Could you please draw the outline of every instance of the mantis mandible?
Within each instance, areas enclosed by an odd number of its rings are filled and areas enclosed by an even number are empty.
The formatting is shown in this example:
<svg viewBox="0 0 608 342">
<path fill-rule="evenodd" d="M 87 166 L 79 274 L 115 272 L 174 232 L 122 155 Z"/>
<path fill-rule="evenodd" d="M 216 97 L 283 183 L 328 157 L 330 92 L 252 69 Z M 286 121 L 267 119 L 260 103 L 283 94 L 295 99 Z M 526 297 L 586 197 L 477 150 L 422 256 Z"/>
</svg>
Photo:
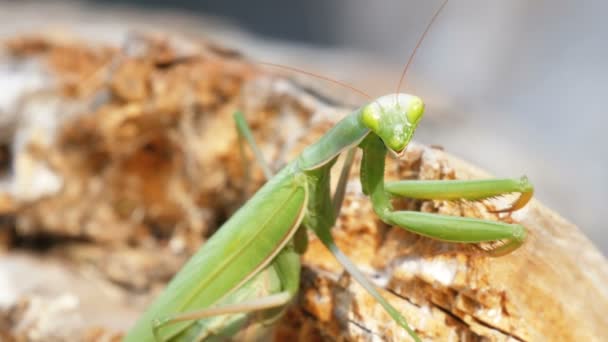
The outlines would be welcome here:
<svg viewBox="0 0 608 342">
<path fill-rule="evenodd" d="M 516 249 L 525 241 L 526 229 L 518 224 L 393 209 L 391 199 L 399 196 L 420 199 L 458 200 L 478 200 L 508 193 L 521 193 L 518 198 L 506 211 L 521 209 L 532 198 L 533 188 L 526 178 L 510 179 L 384 182 L 385 158 L 389 152 L 398 156 L 402 154 L 410 141 L 424 113 L 424 103 L 418 96 L 398 92 L 404 75 L 422 39 L 447 0 L 435 14 L 419 41 L 402 74 L 397 93 L 383 96 L 360 107 L 340 121 L 315 143 L 305 148 L 300 155 L 276 174 L 207 241 L 174 278 L 126 336 L 125 341 L 201 340 L 231 336 L 250 320 L 262 323 L 271 323 L 279 317 L 298 291 L 300 274 L 300 255 L 305 251 L 307 243 L 307 229 L 312 231 L 333 254 L 346 271 L 360 284 L 416 342 L 420 339 L 401 314 L 385 300 L 375 287 L 337 247 L 330 233 L 338 214 L 345 190 L 345 182 L 354 152 L 358 147 L 362 152 L 360 179 L 363 191 L 371 199 L 375 213 L 386 223 L 432 238 L 450 242 L 473 243 L 501 240 L 505 243 L 489 253 L 503 255 Z M 332 196 L 330 186 L 330 172 L 338 157 L 347 152 L 345 165 L 337 188 Z M 238 112 L 235 117 L 239 131 L 253 149 L 256 156 L 261 157 L 242 115 Z M 266 166 L 265 173 L 269 178 L 272 174 Z"/>
</svg>

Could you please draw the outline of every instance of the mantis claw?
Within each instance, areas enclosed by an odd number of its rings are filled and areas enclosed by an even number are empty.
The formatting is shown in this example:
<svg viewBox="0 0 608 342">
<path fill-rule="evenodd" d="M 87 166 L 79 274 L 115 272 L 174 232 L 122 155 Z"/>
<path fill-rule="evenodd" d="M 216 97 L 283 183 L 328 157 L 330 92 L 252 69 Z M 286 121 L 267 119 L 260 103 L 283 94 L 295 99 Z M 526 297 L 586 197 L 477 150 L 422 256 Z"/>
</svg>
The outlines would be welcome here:
<svg viewBox="0 0 608 342">
<path fill-rule="evenodd" d="M 511 203 L 511 205 L 506 208 L 494 210 L 487 210 L 491 213 L 500 213 L 511 212 L 516 211 L 524 207 L 531 199 L 533 197 L 534 191 L 533 187 L 526 176 L 522 176 L 520 179 L 519 190 L 520 194 L 516 200 Z"/>
<path fill-rule="evenodd" d="M 525 228 L 518 226 L 522 228 L 520 228 L 515 231 L 515 237 L 504 242 L 504 244 L 488 250 L 484 251 L 488 253 L 488 256 L 495 257 L 500 257 L 509 254 L 517 249 L 525 242 L 526 236 Z"/>
</svg>

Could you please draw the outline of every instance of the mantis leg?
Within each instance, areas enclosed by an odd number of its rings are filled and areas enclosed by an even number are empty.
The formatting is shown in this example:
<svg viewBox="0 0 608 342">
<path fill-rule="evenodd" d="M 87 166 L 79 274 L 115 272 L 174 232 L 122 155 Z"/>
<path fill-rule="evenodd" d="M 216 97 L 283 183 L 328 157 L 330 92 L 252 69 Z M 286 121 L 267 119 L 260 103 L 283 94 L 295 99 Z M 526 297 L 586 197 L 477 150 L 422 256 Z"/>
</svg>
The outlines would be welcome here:
<svg viewBox="0 0 608 342">
<path fill-rule="evenodd" d="M 317 231 L 317 235 L 323 243 L 332 253 L 337 260 L 352 277 L 380 304 L 395 321 L 398 324 L 405 329 L 408 333 L 416 342 L 420 342 L 421 340 L 407 322 L 400 312 L 396 309 L 380 294 L 376 288 L 358 268 L 336 245 L 328 229 L 322 229 Z"/>
<path fill-rule="evenodd" d="M 249 144 L 253 151 L 256 159 L 262 168 L 264 174 L 267 180 L 271 178 L 273 174 L 269 166 L 266 162 L 251 132 L 250 128 L 243 115 L 241 111 L 236 111 L 233 115 L 239 135 L 239 144 L 241 153 L 243 157 L 244 163 L 246 163 L 244 168 L 246 175 L 249 175 L 249 168 L 246 159 L 244 155 L 244 140 Z"/>
<path fill-rule="evenodd" d="M 332 202 L 336 218 L 339 215 L 343 202 L 347 183 L 349 174 L 354 160 L 354 156 L 356 151 L 355 148 L 351 148 L 347 153 L 340 175 L 337 186 L 332 199 Z"/>
<path fill-rule="evenodd" d="M 525 176 L 518 179 L 494 179 L 472 180 L 424 180 L 387 182 L 384 187 L 390 194 L 405 197 L 419 199 L 452 200 L 457 200 L 461 199 L 470 200 L 479 200 L 510 193 L 518 193 L 521 195 L 508 208 L 491 211 L 496 213 L 514 211 L 523 208 L 533 196 L 533 186 Z"/>
<path fill-rule="evenodd" d="M 333 163 L 330 163 L 320 168 L 306 172 L 310 180 L 309 190 L 311 194 L 309 205 L 309 211 L 316 210 L 314 216 L 307 216 L 303 223 L 309 228 L 313 230 L 319 239 L 332 253 L 336 259 L 344 268 L 375 300 L 379 302 L 396 323 L 403 327 L 414 340 L 419 342 L 420 339 L 401 314 L 383 297 L 372 283 L 367 278 L 348 258 L 337 246 L 331 235 L 330 230 L 335 223 L 337 217 L 335 213 L 330 196 L 330 189 L 329 174 Z M 338 186 L 334 199 L 343 195 L 345 186 Z M 347 172 L 342 171 L 341 178 L 347 177 Z"/>
<path fill-rule="evenodd" d="M 244 327 L 248 321 L 252 321 L 250 314 L 257 313 L 254 321 L 268 323 L 278 318 L 286 305 L 290 302 L 297 292 L 299 286 L 300 268 L 299 256 L 292 247 L 287 247 L 280 252 L 272 263 L 255 277 L 222 300 L 218 305 L 208 308 L 186 312 L 154 321 L 153 326 L 153 332 L 156 340 L 160 342 L 160 330 L 169 325 L 179 322 L 192 321 L 193 325 L 179 335 L 171 338 L 177 340 L 198 341 L 213 337 L 228 337 L 236 333 Z"/>
<path fill-rule="evenodd" d="M 389 193 L 402 196 L 430 199 L 455 199 L 459 198 L 475 200 L 512 192 L 521 192 L 522 195 L 509 210 L 520 208 L 530 199 L 533 190 L 526 178 L 515 180 L 506 179 L 474 181 L 432 181 L 416 182 L 412 181 L 388 183 L 385 190 L 384 179 L 384 160 L 386 153 L 386 148 L 380 140 L 372 138 L 366 140 L 362 145 L 364 152 L 361 174 L 362 184 L 365 192 L 370 194 L 376 213 L 386 222 L 422 235 L 445 241 L 464 243 L 474 243 L 501 240 L 506 240 L 505 244 L 491 251 L 491 254 L 497 256 L 509 253 L 523 244 L 526 234 L 525 228 L 518 224 L 509 224 L 501 222 L 410 211 L 394 211 L 391 206 Z"/>
</svg>

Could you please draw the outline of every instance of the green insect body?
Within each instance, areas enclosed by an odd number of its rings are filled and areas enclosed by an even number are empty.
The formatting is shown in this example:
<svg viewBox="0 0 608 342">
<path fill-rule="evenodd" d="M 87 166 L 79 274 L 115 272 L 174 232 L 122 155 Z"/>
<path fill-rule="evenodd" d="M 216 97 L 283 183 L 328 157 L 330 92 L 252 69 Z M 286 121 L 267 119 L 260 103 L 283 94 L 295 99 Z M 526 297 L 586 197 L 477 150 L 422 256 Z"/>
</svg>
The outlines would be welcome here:
<svg viewBox="0 0 608 342">
<path fill-rule="evenodd" d="M 351 161 L 353 148 L 362 148 L 361 181 L 364 192 L 370 197 L 375 212 L 385 222 L 429 237 L 446 241 L 472 243 L 499 240 L 505 241 L 503 246 L 494 251 L 497 256 L 508 253 L 521 245 L 525 238 L 525 228 L 517 224 L 407 211 L 394 211 L 390 199 L 401 196 L 425 199 L 460 199 L 477 200 L 507 193 L 517 192 L 522 194 L 511 209 L 522 208 L 531 197 L 533 189 L 527 179 L 512 179 L 457 181 L 402 181 L 384 183 L 384 163 L 387 153 L 402 155 L 424 113 L 424 105 L 420 98 L 406 94 L 392 94 L 381 97 L 354 111 L 338 123 L 314 144 L 307 147 L 301 154 L 273 177 L 209 239 L 176 276 L 126 336 L 125 341 L 211 340 L 238 331 L 247 321 L 269 323 L 278 318 L 298 291 L 300 272 L 299 253 L 303 252 L 307 243 L 305 229 L 312 230 L 343 266 L 385 309 L 413 340 L 420 340 L 402 315 L 383 298 L 374 286 L 336 246 L 329 231 L 335 222 L 344 193 L 344 178 L 333 196 L 330 189 L 330 171 L 339 155 L 348 151 Z M 246 136 L 250 135 L 243 125 L 243 117 L 236 115 L 239 130 Z M 248 139 L 254 149 L 256 143 Z"/>
</svg>

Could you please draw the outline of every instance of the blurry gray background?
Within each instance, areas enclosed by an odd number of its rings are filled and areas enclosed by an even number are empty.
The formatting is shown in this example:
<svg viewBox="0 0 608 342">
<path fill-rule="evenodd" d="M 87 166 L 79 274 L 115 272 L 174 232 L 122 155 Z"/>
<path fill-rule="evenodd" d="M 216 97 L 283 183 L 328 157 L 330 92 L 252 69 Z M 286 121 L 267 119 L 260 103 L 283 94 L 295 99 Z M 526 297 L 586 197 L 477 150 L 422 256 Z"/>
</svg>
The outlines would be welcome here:
<svg viewBox="0 0 608 342">
<path fill-rule="evenodd" d="M 580 227 L 606 255 L 608 251 L 608 236 L 602 214 L 607 206 L 605 199 L 608 192 L 608 155 L 603 134 L 608 125 L 606 112 L 608 92 L 608 2 L 595 0 L 452 0 L 441 15 L 421 48 L 408 76 L 404 91 L 420 95 L 427 102 L 427 114 L 415 138 L 424 143 L 442 145 L 449 151 L 488 170 L 498 176 L 510 177 L 527 174 L 536 186 L 537 198 Z M 0 38 L 19 33 L 51 28 L 74 30 L 95 39 L 116 41 L 127 29 L 140 28 L 205 36 L 237 48 L 258 59 L 300 67 L 351 83 L 375 96 L 394 91 L 402 66 L 441 0 L 319 0 L 297 1 L 268 0 L 248 1 L 169 1 L 151 0 L 113 1 L 0 1 Z"/>
</svg>

